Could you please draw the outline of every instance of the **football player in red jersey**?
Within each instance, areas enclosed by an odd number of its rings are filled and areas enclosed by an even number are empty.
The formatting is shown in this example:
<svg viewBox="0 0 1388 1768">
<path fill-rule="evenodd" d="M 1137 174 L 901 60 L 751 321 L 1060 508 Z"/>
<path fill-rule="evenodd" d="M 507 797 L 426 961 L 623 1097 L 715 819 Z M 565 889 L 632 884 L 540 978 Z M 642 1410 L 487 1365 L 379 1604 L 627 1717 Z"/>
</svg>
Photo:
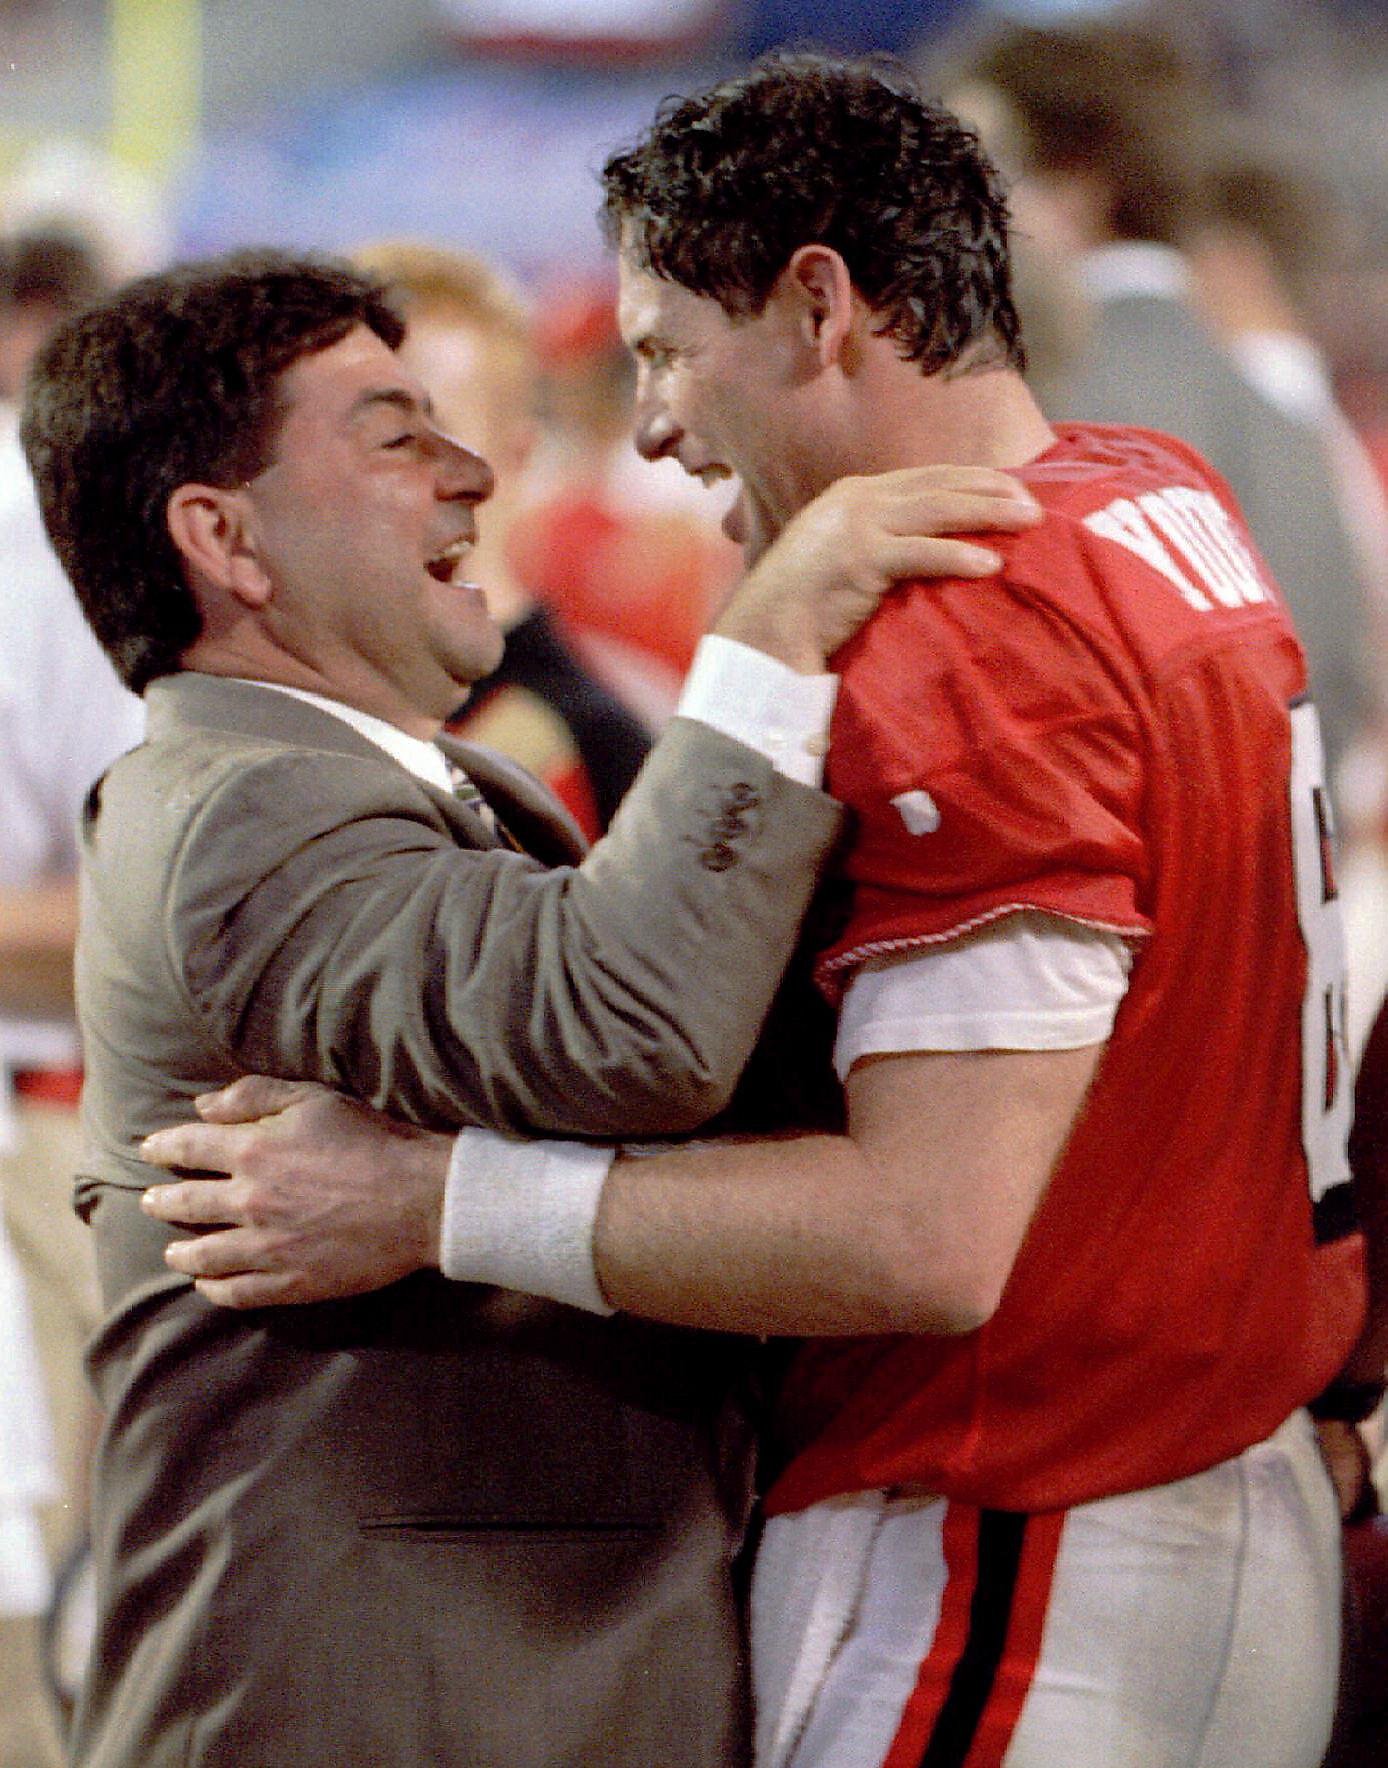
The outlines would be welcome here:
<svg viewBox="0 0 1388 1768">
<path fill-rule="evenodd" d="M 847 1099 L 844 1129 L 617 1158 L 597 1190 L 588 1150 L 565 1186 L 563 1144 L 533 1144 L 530 1170 L 458 1139 L 448 1179 L 418 1188 L 414 1242 L 451 1276 L 572 1297 L 574 1247 L 591 1256 L 598 1304 L 697 1326 L 802 1337 L 785 1379 L 751 1616 L 760 1768 L 1221 1768 L 1314 1768 L 1330 1731 L 1339 1643 L 1339 1515 L 1305 1407 L 1328 1389 L 1332 1413 L 1366 1401 L 1332 1385 L 1363 1323 L 1364 1249 L 1350 1207 L 1341 943 L 1318 734 L 1296 635 L 1225 485 L 1184 446 L 1145 431 L 1049 424 L 1025 388 L 998 183 L 971 134 L 887 67 L 788 56 L 663 111 L 641 143 L 606 166 L 607 212 L 621 251 L 623 329 L 639 363 L 637 446 L 706 480 L 738 478 L 729 527 L 754 557 L 819 490 L 843 477 L 938 460 L 1016 472 L 1048 512 L 1040 528 L 1004 539 L 999 593 L 946 582 L 903 586 L 846 650 L 827 780 L 857 814 L 840 925 L 822 943 L 818 980 L 839 1008 L 834 1056 Z M 213 1182 L 183 1182 L 150 1199 L 166 1220 L 261 1223 L 176 1244 L 168 1260 L 233 1306 L 268 1299 L 254 1271 L 303 1267 L 281 1299 L 337 1293 L 339 1255 L 274 1249 L 297 1205 L 244 1182 L 234 1214 Z M 363 1243 L 400 1233 L 401 1200 L 370 1172 L 380 1150 L 357 1116 L 319 1100 L 295 1107 L 327 1138 L 357 1287 Z M 232 1166 L 226 1131 L 203 1128 L 156 1139 L 166 1164 Z"/>
</svg>

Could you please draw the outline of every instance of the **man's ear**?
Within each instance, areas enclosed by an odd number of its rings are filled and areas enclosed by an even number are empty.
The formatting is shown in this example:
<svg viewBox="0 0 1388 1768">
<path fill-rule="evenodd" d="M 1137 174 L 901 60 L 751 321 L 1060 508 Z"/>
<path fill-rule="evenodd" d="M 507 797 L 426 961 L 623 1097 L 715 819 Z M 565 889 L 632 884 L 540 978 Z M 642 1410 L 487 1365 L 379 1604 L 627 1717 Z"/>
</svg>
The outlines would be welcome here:
<svg viewBox="0 0 1388 1768">
<path fill-rule="evenodd" d="M 166 508 L 166 520 L 172 541 L 192 573 L 194 583 L 201 580 L 225 592 L 249 608 L 258 609 L 270 599 L 270 584 L 260 566 L 252 541 L 248 511 L 241 491 L 187 482 L 171 493 Z"/>
<path fill-rule="evenodd" d="M 813 243 L 796 249 L 780 278 L 780 288 L 796 303 L 802 338 L 815 352 L 822 367 L 837 364 L 851 371 L 857 352 L 856 325 L 860 303 L 856 300 L 849 271 L 842 256 L 831 247 Z"/>
</svg>

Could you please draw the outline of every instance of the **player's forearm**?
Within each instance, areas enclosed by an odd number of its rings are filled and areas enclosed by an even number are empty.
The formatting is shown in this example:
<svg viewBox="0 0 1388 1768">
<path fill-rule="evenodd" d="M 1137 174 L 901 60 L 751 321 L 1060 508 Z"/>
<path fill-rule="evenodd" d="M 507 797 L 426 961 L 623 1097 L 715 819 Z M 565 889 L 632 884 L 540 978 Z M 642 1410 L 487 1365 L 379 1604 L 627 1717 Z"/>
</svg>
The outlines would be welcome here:
<svg viewBox="0 0 1388 1768">
<path fill-rule="evenodd" d="M 412 1133 L 402 1148 L 399 1126 L 325 1090 L 250 1079 L 206 1107 L 209 1121 L 166 1130 L 146 1141 L 143 1156 L 160 1166 L 232 1175 L 233 1182 L 188 1178 L 146 1194 L 148 1213 L 172 1224 L 213 1230 L 168 1248 L 168 1263 L 200 1281 L 210 1298 L 242 1306 L 352 1294 L 434 1261 L 448 1278 L 518 1290 L 600 1312 L 615 1307 L 674 1323 L 762 1333 L 963 1332 L 984 1322 L 996 1306 L 1103 1047 L 1072 1051 L 936 1053 L 863 1063 L 849 1080 L 849 1135 L 730 1141 L 619 1159 L 591 1144 L 521 1139 L 473 1128 L 449 1142 Z"/>
<path fill-rule="evenodd" d="M 444 1234 L 460 1224 L 459 1256 L 445 1245 L 444 1272 L 592 1305 L 573 1278 L 587 1269 L 593 1296 L 622 1309 L 676 1324 L 771 1334 L 957 1333 L 971 1331 L 991 1317 L 1104 1048 L 1094 1044 L 1062 1052 L 925 1052 L 860 1063 L 849 1078 L 847 1135 L 729 1141 L 617 1160 L 603 1182 L 583 1163 L 565 1173 L 563 1144 L 544 1144 L 543 1197 L 518 1156 L 490 1171 L 486 1143 L 473 1152 L 465 1133 L 449 1175 Z"/>
<path fill-rule="evenodd" d="M 972 1330 L 990 1315 L 1000 1292 L 984 1265 L 926 1202 L 924 1188 L 896 1185 L 847 1137 L 802 1136 L 770 1141 L 729 1142 L 616 1161 L 603 1190 L 594 1237 L 594 1261 L 602 1290 L 616 1308 L 671 1323 L 759 1334 L 850 1335 L 895 1332 L 955 1333 Z"/>
</svg>

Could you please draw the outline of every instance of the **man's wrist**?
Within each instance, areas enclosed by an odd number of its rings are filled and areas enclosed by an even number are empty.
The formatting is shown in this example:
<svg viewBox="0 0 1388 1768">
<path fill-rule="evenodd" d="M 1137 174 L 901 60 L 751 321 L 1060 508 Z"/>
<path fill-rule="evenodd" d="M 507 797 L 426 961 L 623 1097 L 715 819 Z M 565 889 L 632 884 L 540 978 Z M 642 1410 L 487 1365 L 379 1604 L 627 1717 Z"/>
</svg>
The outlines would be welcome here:
<svg viewBox="0 0 1388 1768">
<path fill-rule="evenodd" d="M 681 715 L 702 722 L 765 756 L 778 771 L 802 784 L 818 788 L 821 781 L 839 678 L 832 674 L 802 674 L 764 652 L 725 635 L 713 632 L 701 640 L 677 707 Z"/>
<path fill-rule="evenodd" d="M 397 1195 L 402 1236 L 413 1243 L 411 1249 L 421 1269 L 438 1269 L 442 1219 L 449 1170 L 456 1138 L 446 1133 L 429 1131 L 410 1126 L 396 1126 L 404 1131 L 399 1138 L 409 1164 L 398 1172 Z"/>
<path fill-rule="evenodd" d="M 812 676 L 825 672 L 826 660 L 823 649 L 805 640 L 770 629 L 765 622 L 730 616 L 723 619 L 706 635 L 740 645 L 793 674 Z"/>
<path fill-rule="evenodd" d="M 609 1314 L 614 1311 L 603 1296 L 593 1263 L 593 1237 L 600 1197 L 614 1150 L 575 1142 L 515 1139 L 480 1129 L 463 1130 L 454 1143 L 444 1190 L 439 1251 L 439 1266 L 450 1279 L 494 1285 L 556 1300 L 594 1313 Z"/>
</svg>

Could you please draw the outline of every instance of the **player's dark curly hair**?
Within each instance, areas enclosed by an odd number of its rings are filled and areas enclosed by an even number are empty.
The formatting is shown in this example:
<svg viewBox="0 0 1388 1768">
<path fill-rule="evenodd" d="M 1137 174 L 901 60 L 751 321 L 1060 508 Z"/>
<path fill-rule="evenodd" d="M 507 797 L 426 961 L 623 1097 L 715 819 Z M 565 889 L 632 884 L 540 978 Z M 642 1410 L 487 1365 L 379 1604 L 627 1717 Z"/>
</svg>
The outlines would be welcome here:
<svg viewBox="0 0 1388 1768">
<path fill-rule="evenodd" d="M 830 246 L 842 255 L 857 291 L 881 318 L 880 331 L 927 374 L 960 367 L 1025 366 L 1019 326 L 1011 295 L 1006 206 L 996 173 L 967 126 L 923 97 L 907 69 L 885 57 L 849 61 L 796 52 L 765 57 L 748 71 L 692 98 L 668 100 L 637 145 L 610 158 L 603 169 L 604 221 L 609 236 L 645 270 L 717 301 L 733 317 L 759 314 L 793 253 L 806 243 Z"/>
<path fill-rule="evenodd" d="M 233 487 L 255 476 L 271 458 L 280 418 L 279 378 L 296 360 L 338 342 L 357 324 L 367 326 L 394 350 L 403 338 L 404 324 L 375 281 L 335 261 L 266 251 L 248 251 L 178 267 L 128 285 L 61 326 L 39 352 L 29 377 L 21 432 L 46 527 L 91 626 L 125 683 L 138 693 L 155 677 L 174 671 L 203 624 L 165 519 L 169 496 L 185 482 Z"/>
</svg>

